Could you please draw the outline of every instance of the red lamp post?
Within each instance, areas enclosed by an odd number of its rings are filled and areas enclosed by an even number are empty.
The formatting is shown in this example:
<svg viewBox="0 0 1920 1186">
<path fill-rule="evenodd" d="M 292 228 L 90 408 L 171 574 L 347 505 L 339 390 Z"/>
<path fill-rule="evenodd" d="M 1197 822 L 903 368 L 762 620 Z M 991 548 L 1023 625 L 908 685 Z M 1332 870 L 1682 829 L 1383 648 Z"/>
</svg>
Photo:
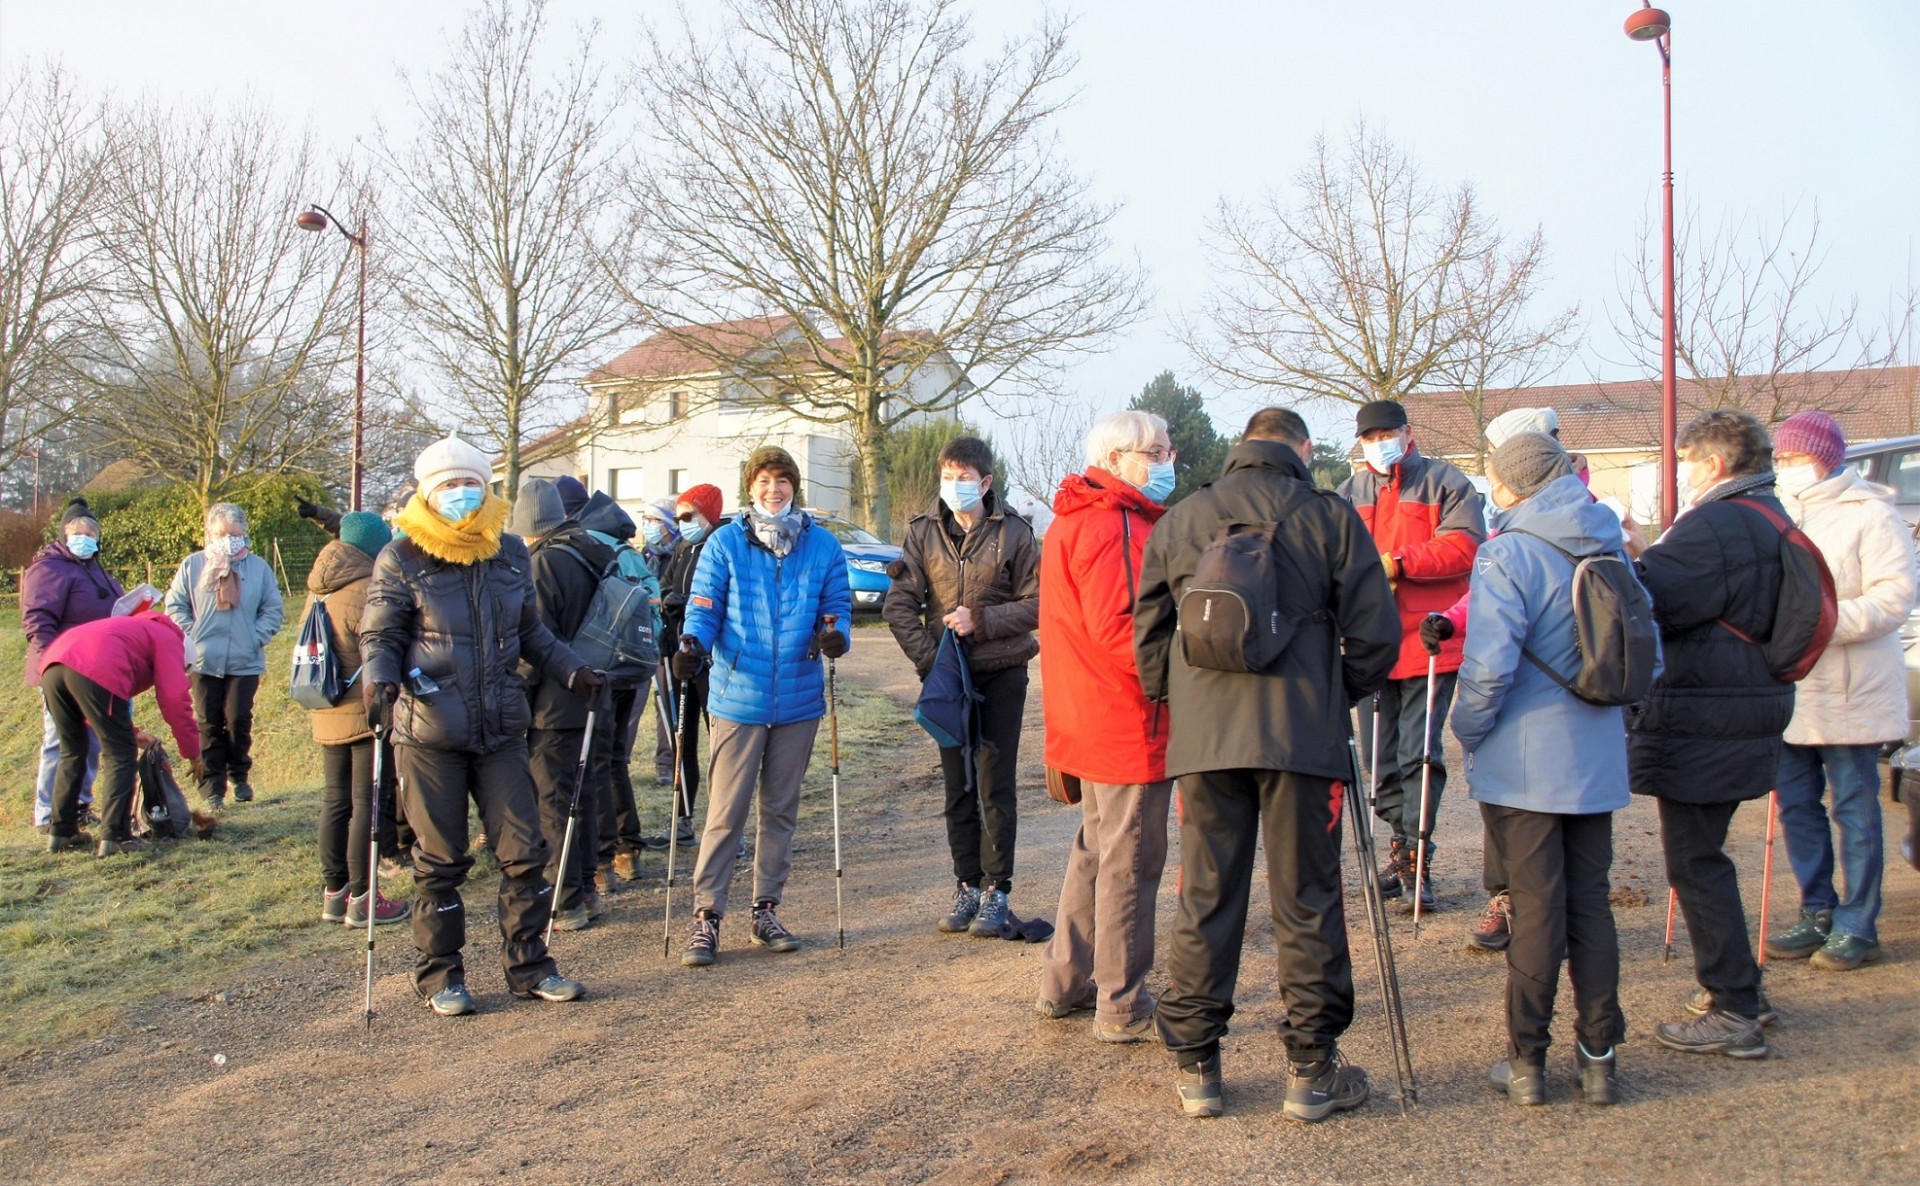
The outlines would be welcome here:
<svg viewBox="0 0 1920 1186">
<path fill-rule="evenodd" d="M 364 426 L 366 295 L 368 231 L 364 216 L 359 233 L 348 232 L 331 213 L 316 204 L 296 216 L 295 222 L 303 231 L 324 232 L 331 224 L 358 250 L 359 262 L 357 301 L 356 362 L 352 452 L 350 474 L 350 511 L 362 510 L 364 467 Z"/>
<path fill-rule="evenodd" d="M 1676 475 L 1677 467 L 1676 439 L 1677 427 L 1675 287 L 1675 257 L 1670 63 L 1671 59 L 1670 16 L 1644 0 L 1642 9 L 1631 14 L 1624 23 L 1625 34 L 1635 41 L 1652 41 L 1659 51 L 1662 65 L 1664 154 L 1663 197 L 1664 287 L 1661 429 L 1661 526 L 1670 526 L 1678 508 Z"/>
</svg>

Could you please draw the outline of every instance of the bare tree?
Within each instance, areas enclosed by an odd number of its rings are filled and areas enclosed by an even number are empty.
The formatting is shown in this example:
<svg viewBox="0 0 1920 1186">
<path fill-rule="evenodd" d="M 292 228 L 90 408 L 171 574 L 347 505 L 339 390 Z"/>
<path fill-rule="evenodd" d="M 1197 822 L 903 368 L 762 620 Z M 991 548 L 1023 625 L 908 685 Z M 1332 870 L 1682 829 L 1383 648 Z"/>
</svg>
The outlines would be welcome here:
<svg viewBox="0 0 1920 1186">
<path fill-rule="evenodd" d="M 80 96 L 72 79 L 56 66 L 24 67 L 0 82 L 0 472 L 9 472 L 30 455 L 37 469 L 46 438 L 73 415 L 71 356 L 83 317 L 85 291 L 96 281 L 102 262 L 98 225 L 110 165 L 103 138 L 103 109 Z"/>
<path fill-rule="evenodd" d="M 193 489 L 207 502 L 239 492 L 258 474 L 319 471 L 342 446 L 347 394 L 332 381 L 346 351 L 343 253 L 294 227 L 292 215 L 323 182 L 310 136 L 291 137 L 261 106 L 247 105 L 234 109 L 166 110 L 153 105 L 121 115 L 112 148 L 118 165 L 107 192 L 102 241 L 113 269 L 88 292 L 90 335 L 80 366 L 94 392 L 88 411 L 117 452 Z"/>
<path fill-rule="evenodd" d="M 385 239 L 400 259 L 403 304 L 423 343 L 451 384 L 455 415 L 505 457 L 507 489 L 518 490 L 521 443 L 561 422 L 576 396 L 570 371 L 635 323 L 615 277 L 631 273 L 632 227 L 613 215 L 614 158 L 620 146 L 610 122 L 622 96 L 589 52 L 595 30 L 583 30 L 578 47 L 555 73 L 544 70 L 548 0 L 488 0 L 452 41 L 445 65 L 408 91 L 421 129 L 409 143 L 385 147 L 386 188 L 398 202 Z"/>
<path fill-rule="evenodd" d="M 1137 270 L 1106 260 L 1113 207 L 1097 202 L 1058 157 L 1055 128 L 1074 60 L 1059 20 L 980 56 L 958 0 L 728 0 L 726 35 L 704 39 L 687 21 L 674 41 L 653 34 L 640 76 L 660 154 L 632 173 L 628 204 L 660 258 L 633 298 L 650 323 L 735 381 L 730 398 L 778 403 L 802 422 L 850 426 L 860 471 L 861 516 L 877 531 L 889 521 L 885 434 L 916 416 L 951 412 L 986 388 L 1053 390 L 1061 366 L 1139 316 L 1142 300 Z M 688 327 L 749 317 L 769 318 L 781 333 L 767 348 L 742 352 Z"/>
<path fill-rule="evenodd" d="M 1093 410 L 1084 404 L 1060 409 L 1057 413 L 1031 415 L 1006 422 L 1005 433 L 997 432 L 992 445 L 1002 471 L 999 488 L 1010 498 L 1017 489 L 1051 510 L 1061 479 L 1086 467 L 1085 442 L 1094 422 Z"/>
<path fill-rule="evenodd" d="M 1361 122 L 1341 150 L 1319 136 L 1289 195 L 1271 191 L 1252 207 L 1222 200 L 1204 241 L 1210 264 L 1224 280 L 1183 330 L 1189 349 L 1224 381 L 1356 404 L 1433 388 L 1452 388 L 1468 398 L 1517 376 L 1538 374 L 1563 360 L 1578 323 L 1578 309 L 1558 310 L 1537 323 L 1530 314 L 1547 252 L 1539 230 L 1515 245 L 1481 209 L 1471 184 L 1437 192 L 1405 149 Z"/>
</svg>

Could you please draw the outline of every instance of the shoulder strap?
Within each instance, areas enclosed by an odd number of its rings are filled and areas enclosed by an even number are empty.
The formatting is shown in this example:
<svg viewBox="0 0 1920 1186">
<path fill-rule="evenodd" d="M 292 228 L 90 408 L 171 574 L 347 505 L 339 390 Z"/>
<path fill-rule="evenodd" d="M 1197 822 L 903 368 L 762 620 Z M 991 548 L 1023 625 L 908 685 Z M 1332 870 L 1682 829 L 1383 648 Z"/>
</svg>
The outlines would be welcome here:
<svg viewBox="0 0 1920 1186">
<path fill-rule="evenodd" d="M 1725 500 L 1731 503 L 1738 503 L 1758 513 L 1765 519 L 1783 536 L 1789 534 L 1794 528 L 1793 524 L 1782 515 L 1761 503 L 1743 496 L 1736 496 Z"/>
<path fill-rule="evenodd" d="M 596 580 L 602 580 L 616 572 L 618 565 L 618 557 L 603 571 L 596 569 L 581 552 L 570 545 L 563 543 L 555 543 L 544 546 L 556 551 L 569 555 L 589 571 Z"/>
</svg>

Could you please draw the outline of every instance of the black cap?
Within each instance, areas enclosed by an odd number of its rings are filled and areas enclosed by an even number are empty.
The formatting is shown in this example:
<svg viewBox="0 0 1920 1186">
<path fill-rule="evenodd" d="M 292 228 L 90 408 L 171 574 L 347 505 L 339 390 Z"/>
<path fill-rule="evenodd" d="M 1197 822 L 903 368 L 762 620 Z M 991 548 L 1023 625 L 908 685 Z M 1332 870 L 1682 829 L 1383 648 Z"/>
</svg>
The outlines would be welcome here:
<svg viewBox="0 0 1920 1186">
<path fill-rule="evenodd" d="M 1371 431 L 1383 429 L 1396 430 L 1407 426 L 1409 422 L 1405 409 L 1400 403 L 1390 400 L 1376 400 L 1359 407 L 1356 419 L 1356 435 L 1363 435 Z"/>
</svg>

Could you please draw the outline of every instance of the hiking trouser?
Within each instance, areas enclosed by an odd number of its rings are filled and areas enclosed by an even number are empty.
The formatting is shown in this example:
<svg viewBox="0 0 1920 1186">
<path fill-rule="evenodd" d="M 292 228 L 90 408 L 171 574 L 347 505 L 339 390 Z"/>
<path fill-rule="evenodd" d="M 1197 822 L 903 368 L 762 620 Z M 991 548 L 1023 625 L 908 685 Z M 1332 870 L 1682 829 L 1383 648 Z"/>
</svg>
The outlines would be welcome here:
<svg viewBox="0 0 1920 1186">
<path fill-rule="evenodd" d="M 681 737 L 681 788 L 678 815 L 684 818 L 692 817 L 694 800 L 701 785 L 699 754 L 700 725 L 706 714 L 709 686 L 709 671 L 704 669 L 691 681 L 672 681 L 673 707 L 664 711 L 679 713 L 684 706 L 684 716 L 678 719 Z M 685 706 L 680 705 L 678 698 L 683 687 L 686 693 Z"/>
<path fill-rule="evenodd" d="M 32 812 L 32 822 L 36 827 L 51 824 L 55 782 L 61 754 L 61 746 L 54 718 L 45 708 L 43 699 L 43 730 L 36 781 L 35 801 Z M 98 737 L 90 736 L 80 799 L 82 808 L 91 804 L 93 784 L 97 773 L 99 749 Z"/>
<path fill-rule="evenodd" d="M 497 901 L 503 965 L 509 990 L 525 993 L 556 968 L 543 939 L 553 899 L 543 873 L 549 855 L 540 827 L 525 743 L 515 742 L 489 754 L 436 750 L 404 744 L 394 746 L 401 814 L 414 829 L 413 868 L 416 892 L 411 931 L 419 953 L 413 974 L 417 993 L 426 997 L 464 979 L 465 912 L 460 890 L 475 860 L 469 853 L 468 801 L 475 805 L 502 874 Z"/>
<path fill-rule="evenodd" d="M 205 782 L 223 794 L 229 778 L 235 784 L 248 782 L 252 764 L 251 747 L 252 743 L 254 704 L 261 677 L 257 675 L 213 676 L 193 673 L 191 679 L 196 722 L 201 735 Z"/>
<path fill-rule="evenodd" d="M 1545 1061 L 1561 965 L 1566 963 L 1577 1015 L 1576 1034 L 1589 1051 L 1601 1055 L 1625 1035 L 1625 1020 L 1618 1000 L 1619 950 L 1615 922 L 1608 899 L 1612 846 L 1612 813 L 1569 815 L 1544 813 L 1482 803 L 1481 812 L 1489 841 L 1502 855 L 1512 906 L 1506 1003 L 1510 1058 L 1538 1066 Z"/>
<path fill-rule="evenodd" d="M 1779 821 L 1785 833 L 1787 855 L 1800 889 L 1802 910 L 1832 910 L 1832 933 L 1877 941 L 1877 919 L 1880 911 L 1884 865 L 1883 817 L 1879 801 L 1879 745 L 1804 746 L 1787 744 L 1784 748 L 1777 781 Z M 1847 895 L 1839 897 L 1834 885 L 1835 849 L 1832 828 L 1839 829 L 1838 856 Z M 1831 813 L 1822 801 L 1831 791 Z"/>
<path fill-rule="evenodd" d="M 373 739 L 369 737 L 352 743 L 322 745 L 323 791 L 318 831 L 319 858 L 326 890 L 334 892 L 347 888 L 355 896 L 366 893 L 368 882 L 368 827 L 374 804 L 372 780 Z"/>
<path fill-rule="evenodd" d="M 1183 1066 L 1205 1061 L 1228 1031 L 1246 927 L 1257 838 L 1263 831 L 1278 967 L 1285 1008 L 1279 1031 L 1291 1062 L 1305 1065 L 1329 1057 L 1353 1017 L 1354 998 L 1339 857 L 1342 786 L 1329 779 L 1281 771 L 1239 769 L 1191 774 L 1180 779 L 1181 874 L 1179 903 L 1166 961 L 1170 986 L 1157 1005 L 1158 1028 L 1164 1041 Z"/>
<path fill-rule="evenodd" d="M 631 774 L 631 765 L 639 724 L 639 711 L 645 690 L 644 686 L 639 688 L 619 689 L 613 692 L 613 712 L 609 759 L 610 776 L 600 800 L 596 857 L 598 866 L 610 866 L 618 853 L 638 853 L 643 850 L 635 791 Z"/>
<path fill-rule="evenodd" d="M 1483 828 L 1483 885 L 1490 898 L 1508 890 L 1508 875 L 1499 848 L 1494 841 L 1490 828 Z"/>
<path fill-rule="evenodd" d="M 1017 829 L 1017 773 L 1020 741 L 1029 676 L 1025 664 L 972 677 L 975 691 L 981 698 L 977 708 L 981 742 L 976 757 L 975 789 L 969 792 L 965 753 L 962 747 L 943 747 L 940 751 L 945 787 L 945 819 L 955 880 L 983 888 L 988 878 L 1001 891 L 1011 890 Z"/>
<path fill-rule="evenodd" d="M 1738 802 L 1691 804 L 1662 798 L 1658 800 L 1662 841 L 1669 884 L 1675 889 L 1694 953 L 1697 978 L 1720 1007 L 1750 1018 L 1758 1016 L 1761 976 L 1749 939 L 1735 864 L 1723 848 Z"/>
<path fill-rule="evenodd" d="M 791 843 L 797 824 L 800 793 L 820 720 L 815 719 L 778 726 L 746 725 L 716 717 L 713 724 L 709 804 L 693 879 L 695 908 L 724 917 L 741 839 L 757 790 L 759 801 L 758 824 L 753 852 L 754 872 L 753 902 L 780 903 L 791 868 Z"/>
<path fill-rule="evenodd" d="M 613 742 L 613 719 L 604 713 L 597 716 L 586 772 L 581 786 L 578 819 L 567 861 L 569 868 L 561 870 L 560 863 L 585 728 L 528 730 L 527 741 L 530 771 L 537 796 L 539 822 L 548 850 L 545 878 L 555 891 L 555 910 L 567 911 L 582 905 L 584 891 L 592 888 L 592 874 L 598 863 L 599 802 L 610 780 L 610 752 Z"/>
<path fill-rule="evenodd" d="M 50 825 L 53 836 L 72 837 L 78 833 L 81 791 L 94 738 L 99 746 L 97 800 L 103 837 L 119 842 L 129 838 L 132 799 L 137 773 L 137 749 L 134 739 L 131 701 L 119 697 L 86 676 L 64 665 L 54 664 L 43 669 L 41 690 L 46 711 L 53 717 L 61 751 L 56 777 Z"/>
<path fill-rule="evenodd" d="M 1447 773 L 1443 763 L 1444 727 L 1457 686 L 1457 672 L 1442 672 L 1435 675 L 1435 703 L 1430 723 L 1426 709 L 1427 676 L 1388 681 L 1379 694 L 1380 766 L 1375 814 L 1390 825 L 1394 837 L 1406 841 L 1414 830 L 1421 794 L 1423 761 L 1431 763 L 1432 773 L 1425 827 L 1419 829 L 1429 837 L 1441 803 Z M 1362 751 L 1372 760 L 1373 697 L 1360 700 Z M 1422 725 L 1427 725 L 1426 747 L 1422 750 Z"/>
<path fill-rule="evenodd" d="M 1055 929 L 1043 956 L 1040 996 L 1059 1005 L 1072 1005 L 1097 984 L 1096 1021 L 1125 1025 L 1154 1014 L 1154 1000 L 1144 984 L 1154 956 L 1156 898 L 1168 849 L 1167 824 L 1173 784 L 1170 779 L 1146 784 L 1116 785 L 1082 781 L 1082 820 L 1070 851 Z"/>
</svg>

